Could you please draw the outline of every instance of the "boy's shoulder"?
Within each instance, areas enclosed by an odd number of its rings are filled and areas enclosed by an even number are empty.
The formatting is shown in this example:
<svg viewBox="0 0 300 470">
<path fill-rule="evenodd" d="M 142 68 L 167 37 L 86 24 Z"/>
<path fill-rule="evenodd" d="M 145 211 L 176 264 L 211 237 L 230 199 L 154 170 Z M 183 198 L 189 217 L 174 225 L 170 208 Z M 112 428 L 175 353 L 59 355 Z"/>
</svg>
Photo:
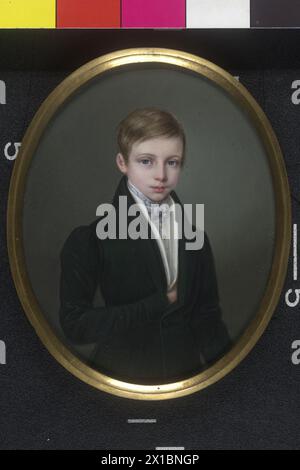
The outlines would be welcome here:
<svg viewBox="0 0 300 470">
<path fill-rule="evenodd" d="M 80 251 L 82 250 L 86 250 L 87 247 L 91 247 L 96 246 L 97 240 L 96 230 L 96 226 L 99 220 L 92 221 L 92 223 L 75 227 L 70 233 L 66 239 L 63 246 L 63 251 L 73 250 L 75 249 Z"/>
</svg>

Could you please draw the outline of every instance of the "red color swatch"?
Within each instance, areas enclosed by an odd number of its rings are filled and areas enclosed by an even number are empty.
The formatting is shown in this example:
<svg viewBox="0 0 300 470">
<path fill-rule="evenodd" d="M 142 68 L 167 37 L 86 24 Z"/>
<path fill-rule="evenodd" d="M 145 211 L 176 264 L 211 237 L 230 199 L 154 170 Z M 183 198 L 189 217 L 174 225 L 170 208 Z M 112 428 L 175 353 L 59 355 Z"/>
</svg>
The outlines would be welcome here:
<svg viewBox="0 0 300 470">
<path fill-rule="evenodd" d="M 120 0 L 57 0 L 57 28 L 120 28 Z"/>
</svg>

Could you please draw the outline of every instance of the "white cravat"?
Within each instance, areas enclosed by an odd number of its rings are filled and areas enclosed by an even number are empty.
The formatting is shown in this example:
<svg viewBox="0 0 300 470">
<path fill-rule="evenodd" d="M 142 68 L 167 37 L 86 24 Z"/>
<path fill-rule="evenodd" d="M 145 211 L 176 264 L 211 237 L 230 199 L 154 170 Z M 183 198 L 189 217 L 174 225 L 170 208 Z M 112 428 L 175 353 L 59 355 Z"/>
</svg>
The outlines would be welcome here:
<svg viewBox="0 0 300 470">
<path fill-rule="evenodd" d="M 154 234 L 159 247 L 165 270 L 168 288 L 169 291 L 176 282 L 178 273 L 178 225 L 175 218 L 174 204 L 173 198 L 169 195 L 161 204 L 153 202 L 142 193 L 128 180 L 128 188 L 137 204 L 139 205 L 144 215 L 147 219 Z"/>
</svg>

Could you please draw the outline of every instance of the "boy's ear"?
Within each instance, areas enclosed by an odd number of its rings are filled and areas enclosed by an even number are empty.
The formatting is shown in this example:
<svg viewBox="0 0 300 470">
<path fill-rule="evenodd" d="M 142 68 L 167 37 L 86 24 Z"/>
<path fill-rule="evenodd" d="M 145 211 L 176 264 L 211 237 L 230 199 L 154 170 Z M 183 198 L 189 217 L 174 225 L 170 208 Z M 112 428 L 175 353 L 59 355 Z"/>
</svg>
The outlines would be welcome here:
<svg viewBox="0 0 300 470">
<path fill-rule="evenodd" d="M 127 165 L 125 160 L 122 154 L 120 153 L 118 153 L 116 157 L 116 162 L 119 169 L 123 174 L 126 174 L 127 172 Z"/>
</svg>

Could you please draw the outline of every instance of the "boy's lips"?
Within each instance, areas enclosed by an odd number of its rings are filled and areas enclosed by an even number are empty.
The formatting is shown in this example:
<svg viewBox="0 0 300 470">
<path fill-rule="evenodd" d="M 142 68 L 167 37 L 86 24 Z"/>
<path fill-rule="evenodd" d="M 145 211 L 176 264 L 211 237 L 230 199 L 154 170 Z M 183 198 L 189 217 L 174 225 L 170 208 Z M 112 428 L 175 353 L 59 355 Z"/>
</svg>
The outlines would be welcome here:
<svg viewBox="0 0 300 470">
<path fill-rule="evenodd" d="M 150 188 L 156 192 L 162 192 L 167 188 L 164 186 L 154 186 Z"/>
</svg>

